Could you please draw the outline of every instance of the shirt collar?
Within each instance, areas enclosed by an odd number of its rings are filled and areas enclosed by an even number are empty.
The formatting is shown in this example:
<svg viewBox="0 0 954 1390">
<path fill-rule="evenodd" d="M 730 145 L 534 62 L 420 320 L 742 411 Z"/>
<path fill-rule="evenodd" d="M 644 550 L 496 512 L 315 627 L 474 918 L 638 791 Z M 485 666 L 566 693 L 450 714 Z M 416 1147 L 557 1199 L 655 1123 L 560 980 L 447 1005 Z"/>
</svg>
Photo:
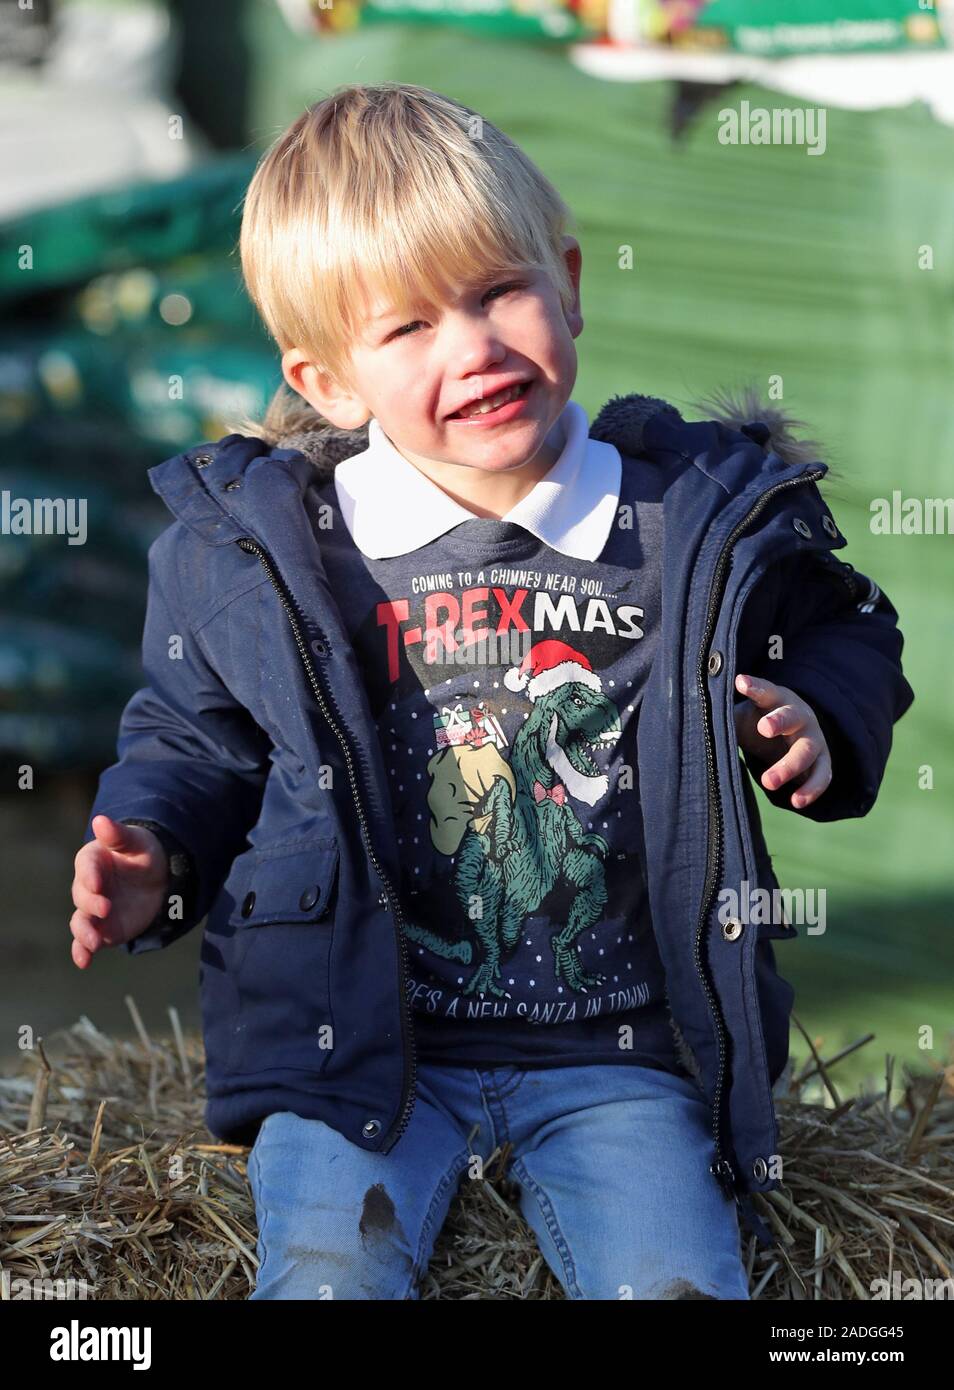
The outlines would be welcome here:
<svg viewBox="0 0 954 1390">
<path fill-rule="evenodd" d="M 399 452 L 373 416 L 369 423 L 367 449 L 335 466 L 334 480 L 339 506 L 352 539 L 365 556 L 377 559 L 403 555 L 428 544 L 462 522 L 475 520 L 475 514 L 449 496 Z M 615 446 L 589 438 L 589 422 L 583 407 L 569 400 L 545 439 L 549 446 L 562 450 L 552 467 L 527 495 L 501 519 L 519 525 L 560 553 L 582 560 L 595 561 L 604 548 L 616 516 L 621 482 L 621 458 Z"/>
</svg>

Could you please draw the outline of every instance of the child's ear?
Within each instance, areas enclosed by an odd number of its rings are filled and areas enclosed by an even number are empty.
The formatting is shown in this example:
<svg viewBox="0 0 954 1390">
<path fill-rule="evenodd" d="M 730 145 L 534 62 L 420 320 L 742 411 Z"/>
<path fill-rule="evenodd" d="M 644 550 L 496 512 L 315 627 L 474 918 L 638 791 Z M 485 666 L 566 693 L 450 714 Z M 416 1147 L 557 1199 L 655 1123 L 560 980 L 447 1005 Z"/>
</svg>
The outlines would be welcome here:
<svg viewBox="0 0 954 1390">
<path fill-rule="evenodd" d="M 573 290 L 573 300 L 564 313 L 572 336 L 576 339 L 582 331 L 584 321 L 581 311 L 580 284 L 582 265 L 582 251 L 577 238 L 565 234 L 562 239 L 563 243 L 563 253 Z"/>
<path fill-rule="evenodd" d="M 326 370 L 309 359 L 301 349 L 292 348 L 282 355 L 282 370 L 286 383 L 300 395 L 321 415 L 338 428 L 348 430 L 360 428 L 371 418 L 371 412 L 360 398 L 335 381 Z"/>
</svg>

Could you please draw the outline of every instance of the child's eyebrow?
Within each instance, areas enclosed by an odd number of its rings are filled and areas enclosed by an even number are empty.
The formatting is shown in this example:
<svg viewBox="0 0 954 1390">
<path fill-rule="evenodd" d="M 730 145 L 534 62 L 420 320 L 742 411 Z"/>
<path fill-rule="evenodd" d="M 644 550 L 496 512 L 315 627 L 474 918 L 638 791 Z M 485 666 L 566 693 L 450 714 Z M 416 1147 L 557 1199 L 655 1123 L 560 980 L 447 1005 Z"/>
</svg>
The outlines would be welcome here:
<svg viewBox="0 0 954 1390">
<path fill-rule="evenodd" d="M 381 323 L 388 319 L 400 315 L 401 311 L 396 306 L 389 306 L 375 315 L 366 318 L 365 321 L 369 328 L 373 330 Z M 423 301 L 416 307 L 425 308 Z"/>
<path fill-rule="evenodd" d="M 369 331 L 374 331 L 380 324 L 389 319 L 401 315 L 401 311 L 397 307 L 389 306 L 377 314 L 365 317 L 365 322 Z M 505 268 L 499 272 L 501 279 L 510 276 L 527 276 L 531 273 L 527 268 L 515 266 L 511 268 Z M 460 295 L 462 298 L 469 290 L 475 292 L 483 286 L 484 281 L 480 280 L 474 284 L 463 288 Z M 431 307 L 422 300 L 414 302 L 411 312 L 416 308 L 423 310 Z M 488 274 L 487 281 L 495 280 L 494 274 Z"/>
</svg>

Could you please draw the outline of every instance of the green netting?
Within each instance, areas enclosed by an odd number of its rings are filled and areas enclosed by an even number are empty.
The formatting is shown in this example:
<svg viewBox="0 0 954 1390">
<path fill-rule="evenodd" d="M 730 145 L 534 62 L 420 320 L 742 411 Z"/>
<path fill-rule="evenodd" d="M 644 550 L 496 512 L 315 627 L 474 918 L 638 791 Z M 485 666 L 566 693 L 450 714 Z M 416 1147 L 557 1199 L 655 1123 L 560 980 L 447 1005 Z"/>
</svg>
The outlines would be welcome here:
<svg viewBox="0 0 954 1390">
<path fill-rule="evenodd" d="M 0 224 L 0 307 L 53 288 L 84 282 L 102 272 L 163 263 L 187 252 L 227 252 L 233 245 L 236 229 L 236 212 L 255 162 L 245 153 L 215 159 L 176 180 L 127 186 L 42 210 L 29 212 Z"/>
</svg>

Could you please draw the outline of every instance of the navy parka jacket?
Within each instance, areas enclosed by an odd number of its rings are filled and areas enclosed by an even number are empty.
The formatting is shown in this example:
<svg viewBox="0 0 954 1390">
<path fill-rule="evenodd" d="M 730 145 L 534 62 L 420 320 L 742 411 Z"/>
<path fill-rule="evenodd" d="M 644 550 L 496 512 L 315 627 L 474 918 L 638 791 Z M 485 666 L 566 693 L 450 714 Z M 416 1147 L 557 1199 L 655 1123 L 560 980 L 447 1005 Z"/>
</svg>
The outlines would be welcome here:
<svg viewBox="0 0 954 1390">
<path fill-rule="evenodd" d="M 348 595 L 331 592 L 303 494 L 366 445 L 366 430 L 339 432 L 312 412 L 304 426 L 300 400 L 291 427 L 199 445 L 149 470 L 150 481 L 176 518 L 151 545 L 142 667 L 148 683 L 131 697 L 121 718 L 116 763 L 103 772 L 84 836 L 96 814 L 154 823 L 189 854 L 198 881 L 187 916 L 157 921 L 125 947 L 132 955 L 166 946 L 206 918 L 200 968 L 209 1129 L 223 1140 L 251 1144 L 265 1115 L 281 1108 L 327 1122 L 358 1146 L 386 1154 L 400 1141 L 414 1106 L 416 1069 L 396 843 L 381 747 L 342 612 Z M 791 809 L 791 784 L 761 795 L 797 814 L 819 822 L 866 815 L 876 799 L 897 721 L 914 697 L 902 671 L 897 612 L 876 584 L 831 553 L 846 544 L 816 485 L 827 469 L 766 410 L 689 424 L 666 402 L 631 394 L 606 403 L 589 432 L 665 475 L 661 636 L 642 704 L 638 752 L 649 898 L 679 1050 L 712 1107 L 711 1175 L 764 1244 L 773 1240 L 753 1208 L 751 1193 L 777 1188 L 778 1137 L 771 1089 L 787 1062 L 793 989 L 776 971 L 772 940 L 799 934 L 785 923 L 724 926 L 717 915 L 721 888 L 778 888 L 762 833 L 753 781 L 766 767 L 739 753 L 734 721 L 736 671 L 758 674 L 797 691 L 819 715 L 833 754 L 833 781 L 813 805 Z M 783 638 L 783 659 L 767 659 L 772 635 Z"/>
</svg>

